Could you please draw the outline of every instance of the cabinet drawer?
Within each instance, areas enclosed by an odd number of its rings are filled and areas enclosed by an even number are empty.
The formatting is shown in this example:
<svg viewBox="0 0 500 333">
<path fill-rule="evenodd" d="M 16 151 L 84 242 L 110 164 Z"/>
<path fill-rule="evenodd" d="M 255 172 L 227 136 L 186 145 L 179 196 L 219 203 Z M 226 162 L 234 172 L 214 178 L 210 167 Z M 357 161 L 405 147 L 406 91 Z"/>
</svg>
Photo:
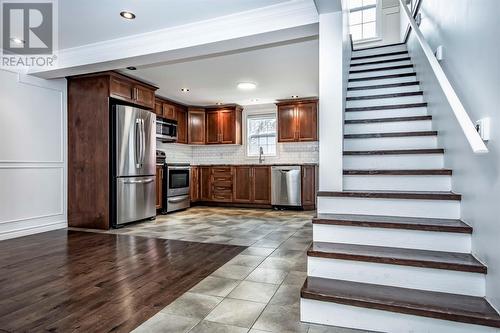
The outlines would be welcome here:
<svg viewBox="0 0 500 333">
<path fill-rule="evenodd" d="M 227 186 L 223 186 L 217 185 L 214 184 L 212 188 L 212 193 L 231 193 L 232 191 L 232 185 Z"/>
<path fill-rule="evenodd" d="M 232 182 L 232 175 L 219 176 L 213 175 L 212 177 L 212 181 L 215 182 Z"/>
<path fill-rule="evenodd" d="M 220 176 L 225 176 L 223 175 L 230 176 L 231 174 L 231 167 L 212 167 L 212 173 L 215 177 L 215 175 Z"/>
<path fill-rule="evenodd" d="M 213 193 L 212 196 L 212 200 L 214 201 L 218 201 L 231 202 L 232 200 L 232 193 L 228 192 L 230 193 Z"/>
</svg>

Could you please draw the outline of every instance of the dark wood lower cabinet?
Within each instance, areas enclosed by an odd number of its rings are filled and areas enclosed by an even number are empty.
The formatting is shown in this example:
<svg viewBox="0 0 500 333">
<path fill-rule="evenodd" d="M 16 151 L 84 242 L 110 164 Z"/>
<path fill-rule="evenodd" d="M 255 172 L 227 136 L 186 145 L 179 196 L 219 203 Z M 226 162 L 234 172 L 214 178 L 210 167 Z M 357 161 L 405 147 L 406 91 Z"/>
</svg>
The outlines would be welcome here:
<svg viewBox="0 0 500 333">
<path fill-rule="evenodd" d="M 212 200 L 211 191 L 211 167 L 200 167 L 199 170 L 199 180 L 200 196 L 200 200 L 203 201 L 210 201 Z"/>
<path fill-rule="evenodd" d="M 252 184 L 252 202 L 258 204 L 271 204 L 271 166 L 257 166 L 252 168 L 253 169 Z"/>
<path fill-rule="evenodd" d="M 190 179 L 190 194 L 191 202 L 196 202 L 200 200 L 200 180 L 199 182 L 200 171 L 198 167 L 194 166 L 192 168 L 191 166 Z"/>
<path fill-rule="evenodd" d="M 316 184 L 316 166 L 310 165 L 305 165 L 301 167 L 302 189 L 302 204 L 305 209 L 314 209 L 316 205 L 316 191 L 317 193 Z"/>
<path fill-rule="evenodd" d="M 163 206 L 163 166 L 156 166 L 156 209 L 161 209 Z"/>
<path fill-rule="evenodd" d="M 243 203 L 248 203 L 252 202 L 252 182 L 251 184 L 253 169 L 251 166 L 236 166 L 234 173 L 234 192 L 233 196 L 234 202 Z"/>
</svg>

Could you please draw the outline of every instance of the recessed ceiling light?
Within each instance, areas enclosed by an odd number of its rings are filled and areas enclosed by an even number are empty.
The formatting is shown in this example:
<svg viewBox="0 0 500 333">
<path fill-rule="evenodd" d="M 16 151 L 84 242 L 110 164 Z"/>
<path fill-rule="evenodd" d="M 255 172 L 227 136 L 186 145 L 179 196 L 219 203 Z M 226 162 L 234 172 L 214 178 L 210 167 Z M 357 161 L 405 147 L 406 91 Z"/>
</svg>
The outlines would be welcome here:
<svg viewBox="0 0 500 333">
<path fill-rule="evenodd" d="M 15 38 L 10 38 L 11 41 L 16 44 L 24 44 L 25 42 L 25 41 L 19 38 L 17 38 L 13 37 Z"/>
<path fill-rule="evenodd" d="M 190 89 L 188 88 L 181 88 L 181 92 L 184 92 L 185 93 L 190 91 Z"/>
<path fill-rule="evenodd" d="M 294 99 L 296 99 L 300 97 L 297 95 L 294 95 L 290 96 Z"/>
<path fill-rule="evenodd" d="M 252 102 L 257 102 L 260 100 L 258 98 L 254 98 L 254 99 L 249 100 Z"/>
<path fill-rule="evenodd" d="M 247 82 L 241 82 L 239 83 L 238 83 L 237 87 L 242 90 L 251 90 L 255 89 L 257 85 L 255 83 Z"/>
<path fill-rule="evenodd" d="M 122 11 L 121 13 L 120 11 L 120 16 L 121 16 L 126 19 L 130 20 L 135 19 L 136 15 L 134 13 L 127 11 Z"/>
<path fill-rule="evenodd" d="M 217 102 L 216 105 L 223 105 L 223 103 L 221 102 Z"/>
<path fill-rule="evenodd" d="M 137 70 L 137 68 L 133 66 L 128 66 L 130 67 L 126 67 L 126 69 L 134 71 L 135 70 Z"/>
</svg>

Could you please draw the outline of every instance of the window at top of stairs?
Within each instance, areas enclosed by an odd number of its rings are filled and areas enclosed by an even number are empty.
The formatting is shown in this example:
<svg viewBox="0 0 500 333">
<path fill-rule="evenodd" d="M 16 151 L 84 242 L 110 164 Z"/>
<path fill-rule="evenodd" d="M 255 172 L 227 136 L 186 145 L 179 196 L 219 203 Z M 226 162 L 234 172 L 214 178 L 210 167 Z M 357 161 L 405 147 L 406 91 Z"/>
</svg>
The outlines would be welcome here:
<svg viewBox="0 0 500 333">
<path fill-rule="evenodd" d="M 352 35 L 353 41 L 358 42 L 360 41 L 373 39 L 377 37 L 377 0 L 349 0 L 349 21 L 350 31 Z"/>
</svg>

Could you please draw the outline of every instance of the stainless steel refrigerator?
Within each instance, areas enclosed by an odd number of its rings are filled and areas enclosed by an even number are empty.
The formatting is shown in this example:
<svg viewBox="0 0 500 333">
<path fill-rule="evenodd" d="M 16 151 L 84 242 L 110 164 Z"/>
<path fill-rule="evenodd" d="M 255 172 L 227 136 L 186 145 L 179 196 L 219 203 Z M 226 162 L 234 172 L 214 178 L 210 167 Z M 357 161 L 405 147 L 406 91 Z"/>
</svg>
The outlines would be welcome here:
<svg viewBox="0 0 500 333">
<path fill-rule="evenodd" d="M 156 215 L 156 181 L 155 177 L 156 165 L 156 115 L 150 111 L 123 105 L 113 105 L 114 132 L 114 149 L 112 153 L 115 157 L 113 187 L 115 212 L 114 217 L 116 226 L 135 221 L 151 218 Z"/>
</svg>

